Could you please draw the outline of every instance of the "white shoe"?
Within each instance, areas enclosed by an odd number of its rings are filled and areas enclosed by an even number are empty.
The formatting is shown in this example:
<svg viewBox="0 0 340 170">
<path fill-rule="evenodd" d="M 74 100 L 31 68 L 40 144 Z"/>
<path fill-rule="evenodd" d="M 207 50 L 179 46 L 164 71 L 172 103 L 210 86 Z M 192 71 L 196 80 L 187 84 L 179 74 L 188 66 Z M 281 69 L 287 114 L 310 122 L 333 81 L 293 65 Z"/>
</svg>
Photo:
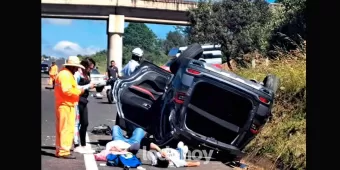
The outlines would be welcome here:
<svg viewBox="0 0 340 170">
<path fill-rule="evenodd" d="M 186 145 L 184 145 L 182 149 L 183 149 L 183 157 L 185 160 L 188 152 L 188 146 Z"/>
<path fill-rule="evenodd" d="M 180 141 L 177 146 L 177 148 L 181 148 L 182 150 L 182 148 L 184 145 L 185 144 L 181 141 Z"/>
<path fill-rule="evenodd" d="M 182 154 L 181 152 L 183 158 L 186 159 L 186 156 L 188 152 L 188 146 L 187 145 L 183 145 L 185 144 L 181 141 L 180 141 L 177 146 L 177 148 L 181 149 L 182 150 Z"/>
<path fill-rule="evenodd" d="M 103 97 L 101 93 L 97 93 L 96 96 L 97 99 L 102 99 Z"/>
<path fill-rule="evenodd" d="M 91 154 L 95 153 L 95 151 L 85 146 L 86 147 L 81 146 L 78 146 L 78 147 L 74 149 L 74 153 L 75 152 L 83 154 Z"/>
</svg>

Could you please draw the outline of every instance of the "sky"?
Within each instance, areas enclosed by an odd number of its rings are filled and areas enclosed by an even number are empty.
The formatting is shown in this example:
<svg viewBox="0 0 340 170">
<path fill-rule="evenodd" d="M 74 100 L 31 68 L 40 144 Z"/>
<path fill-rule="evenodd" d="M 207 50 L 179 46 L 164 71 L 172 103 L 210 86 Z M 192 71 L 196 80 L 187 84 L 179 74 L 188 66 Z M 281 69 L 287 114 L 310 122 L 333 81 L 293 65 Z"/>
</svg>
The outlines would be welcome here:
<svg viewBox="0 0 340 170">
<path fill-rule="evenodd" d="M 67 56 L 80 54 L 84 55 L 88 55 L 96 53 L 96 52 L 107 48 L 106 21 L 102 20 L 90 20 L 68 19 L 52 19 L 42 18 L 41 33 L 41 52 L 46 55 L 56 57 L 67 57 Z M 165 39 L 166 35 L 169 31 L 174 31 L 174 25 L 147 24 L 146 24 L 157 36 L 158 38 Z M 266 0 L 269 2 L 273 2 L 275 0 Z M 129 24 L 125 23 L 125 27 Z"/>
</svg>

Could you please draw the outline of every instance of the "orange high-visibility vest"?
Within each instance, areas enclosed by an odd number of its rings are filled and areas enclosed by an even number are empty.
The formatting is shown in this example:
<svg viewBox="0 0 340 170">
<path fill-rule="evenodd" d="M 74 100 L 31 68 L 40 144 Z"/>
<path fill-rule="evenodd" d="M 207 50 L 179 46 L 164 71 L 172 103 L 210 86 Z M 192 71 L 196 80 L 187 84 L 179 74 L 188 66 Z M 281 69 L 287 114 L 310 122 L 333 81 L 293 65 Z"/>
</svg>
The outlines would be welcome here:
<svg viewBox="0 0 340 170">
<path fill-rule="evenodd" d="M 57 74 L 55 81 L 55 92 L 56 106 L 65 105 L 70 106 L 74 106 L 79 100 L 79 96 L 82 92 L 77 86 L 76 80 L 75 79 L 73 75 L 68 69 L 64 68 Z"/>
<path fill-rule="evenodd" d="M 49 71 L 49 75 L 57 75 L 58 71 L 58 66 L 56 65 L 53 66 L 52 65 Z"/>
</svg>

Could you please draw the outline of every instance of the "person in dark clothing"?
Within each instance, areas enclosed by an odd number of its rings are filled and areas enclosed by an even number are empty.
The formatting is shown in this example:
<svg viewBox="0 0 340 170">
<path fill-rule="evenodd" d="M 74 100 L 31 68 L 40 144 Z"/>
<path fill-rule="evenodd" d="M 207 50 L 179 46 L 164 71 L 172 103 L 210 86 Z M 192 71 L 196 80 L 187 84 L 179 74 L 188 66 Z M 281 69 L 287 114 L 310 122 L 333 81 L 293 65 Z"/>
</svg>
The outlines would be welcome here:
<svg viewBox="0 0 340 170">
<path fill-rule="evenodd" d="M 76 132 L 74 140 L 75 146 L 74 152 L 83 153 L 94 153 L 95 151 L 90 149 L 86 147 L 86 135 L 88 124 L 88 110 L 87 105 L 88 101 L 87 99 L 89 95 L 89 89 L 90 89 L 94 88 L 94 84 L 91 83 L 90 75 L 90 71 L 95 67 L 95 61 L 88 57 L 83 60 L 79 63 L 85 67 L 85 69 L 79 69 L 74 75 L 77 82 L 79 88 L 83 88 L 85 90 L 83 94 L 79 97 L 79 101 L 76 110 L 77 115 L 76 124 Z M 78 135 L 80 140 L 80 144 L 79 145 Z"/>
<path fill-rule="evenodd" d="M 111 60 L 111 64 L 107 69 L 106 75 L 109 79 L 109 80 L 108 84 L 111 85 L 111 90 L 113 89 L 113 85 L 114 83 L 117 79 L 118 77 L 119 79 L 119 74 L 118 69 L 115 64 L 115 61 L 113 60 Z"/>
</svg>

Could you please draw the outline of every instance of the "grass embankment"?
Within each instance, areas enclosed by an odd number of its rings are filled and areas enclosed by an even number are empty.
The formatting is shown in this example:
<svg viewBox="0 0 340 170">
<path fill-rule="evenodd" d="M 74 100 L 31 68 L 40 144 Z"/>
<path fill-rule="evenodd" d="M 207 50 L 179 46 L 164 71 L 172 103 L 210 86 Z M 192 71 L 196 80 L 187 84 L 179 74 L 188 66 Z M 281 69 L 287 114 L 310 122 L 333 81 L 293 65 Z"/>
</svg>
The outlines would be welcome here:
<svg viewBox="0 0 340 170">
<path fill-rule="evenodd" d="M 267 66 L 264 64 L 257 65 L 256 68 L 250 69 L 240 69 L 236 71 L 236 73 L 250 79 L 260 80 L 262 81 L 267 74 L 274 74 L 280 78 L 280 87 L 277 93 L 273 109 L 273 117 L 265 126 L 257 137 L 245 148 L 248 155 L 245 160 L 251 160 L 256 157 L 267 157 L 277 165 L 284 166 L 284 169 L 306 169 L 306 89 L 306 62 L 305 57 L 299 58 L 273 61 Z"/>
</svg>

